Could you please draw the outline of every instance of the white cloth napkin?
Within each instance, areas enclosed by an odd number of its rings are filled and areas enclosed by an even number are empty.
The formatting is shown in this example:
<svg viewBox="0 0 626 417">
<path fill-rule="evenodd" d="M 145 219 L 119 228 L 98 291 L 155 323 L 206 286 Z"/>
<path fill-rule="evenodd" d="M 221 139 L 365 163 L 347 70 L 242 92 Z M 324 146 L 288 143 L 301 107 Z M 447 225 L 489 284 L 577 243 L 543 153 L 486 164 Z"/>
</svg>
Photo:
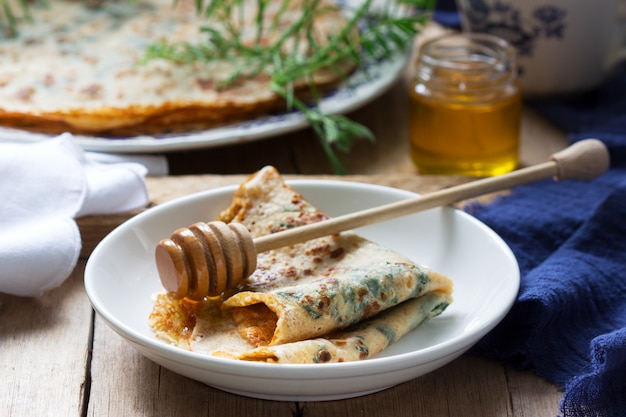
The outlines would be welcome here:
<svg viewBox="0 0 626 417">
<path fill-rule="evenodd" d="M 105 214 L 128 211 L 145 206 L 148 202 L 148 195 L 145 183 L 147 169 L 143 164 L 111 161 L 103 163 L 97 161 L 75 144 L 71 135 L 64 134 L 56 138 L 32 144 L 0 144 L 0 292 L 23 296 L 37 296 L 59 285 L 69 276 L 77 262 L 81 247 L 81 238 L 75 218 L 86 215 Z"/>
</svg>

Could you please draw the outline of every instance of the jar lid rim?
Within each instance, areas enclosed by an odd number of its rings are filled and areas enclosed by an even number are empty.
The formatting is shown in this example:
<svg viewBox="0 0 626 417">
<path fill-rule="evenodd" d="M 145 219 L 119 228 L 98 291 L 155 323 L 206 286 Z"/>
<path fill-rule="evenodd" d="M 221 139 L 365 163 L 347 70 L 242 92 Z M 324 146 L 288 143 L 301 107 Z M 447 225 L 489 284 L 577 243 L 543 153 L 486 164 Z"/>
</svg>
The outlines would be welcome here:
<svg viewBox="0 0 626 417">
<path fill-rule="evenodd" d="M 430 65 L 460 69 L 476 69 L 476 63 L 484 62 L 493 65 L 514 63 L 516 59 L 516 52 L 512 45 L 505 40 L 494 35 L 482 33 L 453 33 L 440 36 L 424 42 L 419 51 L 419 60 Z"/>
</svg>

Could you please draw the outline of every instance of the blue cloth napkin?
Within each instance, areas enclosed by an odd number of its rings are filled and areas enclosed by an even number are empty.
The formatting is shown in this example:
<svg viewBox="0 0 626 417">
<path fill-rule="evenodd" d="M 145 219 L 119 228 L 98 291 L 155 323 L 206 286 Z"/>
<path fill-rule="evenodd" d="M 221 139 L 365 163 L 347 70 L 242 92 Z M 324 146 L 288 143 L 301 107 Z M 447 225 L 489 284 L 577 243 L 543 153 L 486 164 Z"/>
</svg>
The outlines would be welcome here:
<svg viewBox="0 0 626 417">
<path fill-rule="evenodd" d="M 606 174 L 591 181 L 544 181 L 515 188 L 512 193 L 488 205 L 470 205 L 465 209 L 494 229 L 510 245 L 518 260 L 521 271 L 521 285 L 517 300 L 506 318 L 474 348 L 473 352 L 511 365 L 534 370 L 538 375 L 565 389 L 559 411 L 566 417 L 601 417 L 626 416 L 626 74 L 615 78 L 596 91 L 582 96 L 529 103 L 532 107 L 565 130 L 571 143 L 586 138 L 598 138 L 608 146 L 611 158 L 611 168 Z"/>
</svg>

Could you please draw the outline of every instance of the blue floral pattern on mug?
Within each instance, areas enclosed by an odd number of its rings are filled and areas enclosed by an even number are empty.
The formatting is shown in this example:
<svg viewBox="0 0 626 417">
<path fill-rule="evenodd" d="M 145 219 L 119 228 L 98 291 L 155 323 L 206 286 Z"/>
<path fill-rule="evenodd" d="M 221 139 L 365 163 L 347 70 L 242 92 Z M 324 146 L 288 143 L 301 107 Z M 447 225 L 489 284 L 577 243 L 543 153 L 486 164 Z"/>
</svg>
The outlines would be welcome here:
<svg viewBox="0 0 626 417">
<path fill-rule="evenodd" d="M 497 0 L 491 4 L 484 0 L 466 0 L 466 14 L 467 22 L 472 31 L 488 33 L 503 38 L 516 47 L 520 56 L 528 56 L 533 55 L 534 43 L 537 38 L 541 37 L 562 39 L 567 25 L 565 21 L 567 13 L 564 9 L 551 5 L 540 6 L 534 9 L 528 18 L 522 17 L 519 9 Z"/>
</svg>

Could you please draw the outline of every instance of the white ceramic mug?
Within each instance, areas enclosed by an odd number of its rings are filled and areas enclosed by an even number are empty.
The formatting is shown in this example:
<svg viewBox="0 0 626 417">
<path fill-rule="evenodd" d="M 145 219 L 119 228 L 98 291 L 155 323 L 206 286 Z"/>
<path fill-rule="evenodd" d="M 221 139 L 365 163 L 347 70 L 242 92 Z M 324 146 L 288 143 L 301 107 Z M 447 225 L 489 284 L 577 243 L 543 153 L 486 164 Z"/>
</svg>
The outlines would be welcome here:
<svg viewBox="0 0 626 417">
<path fill-rule="evenodd" d="M 491 33 L 505 39 L 517 47 L 521 81 L 525 97 L 531 97 L 579 93 L 591 90 L 599 85 L 613 68 L 626 57 L 626 52 L 623 48 L 626 22 L 617 10 L 621 0 L 457 0 L 464 31 Z"/>
</svg>

